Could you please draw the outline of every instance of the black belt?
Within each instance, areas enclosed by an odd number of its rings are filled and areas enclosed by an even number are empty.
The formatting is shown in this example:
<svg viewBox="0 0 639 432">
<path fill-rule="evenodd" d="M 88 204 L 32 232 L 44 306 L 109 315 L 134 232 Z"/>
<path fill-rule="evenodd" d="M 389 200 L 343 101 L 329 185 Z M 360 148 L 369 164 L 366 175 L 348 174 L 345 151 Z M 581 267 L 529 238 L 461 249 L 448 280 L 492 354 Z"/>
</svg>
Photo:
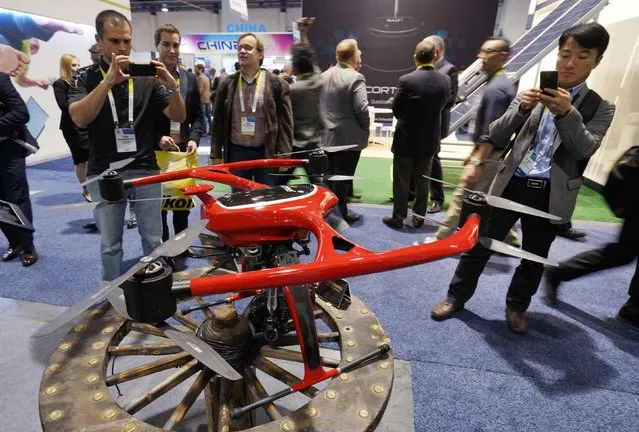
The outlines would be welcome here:
<svg viewBox="0 0 639 432">
<path fill-rule="evenodd" d="M 531 178 L 514 176 L 515 179 L 523 185 L 528 188 L 537 189 L 544 189 L 550 186 L 550 181 L 546 179 Z"/>
</svg>

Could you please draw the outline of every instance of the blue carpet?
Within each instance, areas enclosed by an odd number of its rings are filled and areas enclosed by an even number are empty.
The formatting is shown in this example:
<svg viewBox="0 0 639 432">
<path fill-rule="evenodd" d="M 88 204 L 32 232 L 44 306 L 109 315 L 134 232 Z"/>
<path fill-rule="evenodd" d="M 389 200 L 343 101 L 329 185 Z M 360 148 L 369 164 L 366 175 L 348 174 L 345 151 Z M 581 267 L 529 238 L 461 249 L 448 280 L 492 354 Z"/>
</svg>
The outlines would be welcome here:
<svg viewBox="0 0 639 432">
<path fill-rule="evenodd" d="M 514 258 L 493 257 L 482 277 L 476 295 L 456 318 L 440 323 L 430 320 L 430 309 L 443 298 L 457 263 L 455 257 L 398 271 L 352 278 L 351 285 L 354 294 L 363 299 L 377 315 L 390 335 L 397 358 L 411 361 L 414 381 L 415 430 L 465 430 L 488 431 L 537 430 L 541 431 L 606 430 L 639 431 L 636 413 L 639 407 L 639 331 L 618 322 L 612 317 L 627 298 L 627 287 L 634 271 L 634 265 L 597 274 L 562 286 L 560 306 L 553 310 L 534 298 L 530 310 L 530 333 L 523 337 L 509 333 L 503 320 L 506 288 L 517 262 Z M 67 306 L 94 290 L 100 275 L 99 234 L 86 234 L 80 225 L 91 220 L 91 211 L 56 212 L 47 210 L 47 206 L 81 201 L 80 189 L 74 177 L 70 158 L 65 158 L 28 168 L 37 231 L 35 239 L 41 261 L 27 270 L 17 261 L 0 265 L 0 296 Z M 383 216 L 390 214 L 390 208 L 352 206 L 365 220 L 349 228 L 344 234 L 353 241 L 375 251 L 405 246 L 435 232 L 436 228 L 427 225 L 420 229 L 391 230 L 380 221 Z M 551 249 L 551 259 L 560 260 L 613 240 L 619 228 L 615 225 L 576 222 L 575 226 L 590 233 L 583 243 L 557 239 Z M 141 251 L 137 230 L 125 230 L 125 258 L 130 266 Z M 203 260 L 187 260 L 186 265 L 202 266 Z M 199 212 L 193 211 L 190 217 L 195 220 Z"/>
</svg>

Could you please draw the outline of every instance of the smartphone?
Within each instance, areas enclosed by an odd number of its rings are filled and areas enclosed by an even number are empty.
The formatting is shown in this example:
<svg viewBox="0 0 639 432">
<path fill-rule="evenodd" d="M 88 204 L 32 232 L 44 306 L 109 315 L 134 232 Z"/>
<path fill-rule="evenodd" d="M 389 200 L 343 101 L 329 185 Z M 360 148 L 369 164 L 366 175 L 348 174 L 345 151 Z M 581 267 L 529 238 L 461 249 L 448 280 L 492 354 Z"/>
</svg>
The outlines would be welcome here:
<svg viewBox="0 0 639 432">
<path fill-rule="evenodd" d="M 543 91 L 543 89 L 547 88 L 556 89 L 558 88 L 558 71 L 541 71 L 540 74 L 540 86 L 539 86 L 542 90 L 544 95 L 549 95 L 547 92 Z"/>
<path fill-rule="evenodd" d="M 128 65 L 128 74 L 132 76 L 156 76 L 156 66 L 152 64 L 137 64 L 133 63 Z"/>
</svg>

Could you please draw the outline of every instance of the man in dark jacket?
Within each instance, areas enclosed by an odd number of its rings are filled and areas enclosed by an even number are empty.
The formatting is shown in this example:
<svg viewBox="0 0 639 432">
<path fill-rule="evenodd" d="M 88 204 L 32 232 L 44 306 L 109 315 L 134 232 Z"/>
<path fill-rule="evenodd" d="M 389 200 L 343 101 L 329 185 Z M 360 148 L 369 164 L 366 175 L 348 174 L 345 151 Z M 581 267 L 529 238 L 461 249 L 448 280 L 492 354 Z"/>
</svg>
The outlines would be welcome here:
<svg viewBox="0 0 639 432">
<path fill-rule="evenodd" d="M 264 45 L 254 33 L 241 34 L 238 40 L 238 56 L 240 69 L 237 73 L 220 83 L 218 93 L 216 97 L 211 138 L 211 163 L 231 162 L 272 158 L 280 154 L 292 152 L 293 125 L 289 85 L 282 79 L 272 75 L 269 71 L 260 68 L 264 57 Z M 264 168 L 260 169 L 234 171 L 238 176 L 269 185 L 275 183 Z"/>
<path fill-rule="evenodd" d="M 415 215 L 425 215 L 428 201 L 428 180 L 422 176 L 430 174 L 434 155 L 438 152 L 439 148 L 442 111 L 447 104 L 450 92 L 450 78 L 436 71 L 433 64 L 435 57 L 435 45 L 427 39 L 418 44 L 415 50 L 414 59 L 417 70 L 401 77 L 393 101 L 393 114 L 398 119 L 391 149 L 393 153 L 393 215 L 382 218 L 385 224 L 394 228 L 401 228 L 407 212 L 409 185 L 412 177 L 416 187 L 416 199 L 412 210 Z M 413 216 L 413 226 L 420 227 L 423 223 L 423 219 Z"/>
<path fill-rule="evenodd" d="M 432 35 L 425 39 L 435 44 L 435 58 L 434 63 L 436 71 L 449 77 L 450 79 L 450 91 L 447 103 L 442 113 L 441 128 L 441 140 L 449 136 L 450 110 L 454 106 L 457 95 L 458 87 L 458 75 L 456 67 L 445 58 L 445 42 L 440 36 Z M 442 210 L 444 202 L 443 184 L 435 181 L 430 181 L 429 185 L 429 189 L 431 197 L 431 202 L 428 209 L 428 213 L 436 213 Z M 436 179 L 443 180 L 443 174 L 440 160 L 438 155 L 440 148 L 433 158 L 431 177 Z"/>
<path fill-rule="evenodd" d="M 33 219 L 25 166 L 25 158 L 28 154 L 27 150 L 14 139 L 25 140 L 25 125 L 29 120 L 29 115 L 26 105 L 5 73 L 0 73 L 0 199 L 17 205 L 31 223 Z M 31 233 L 20 232 L 1 228 L 9 243 L 9 247 L 2 255 L 2 261 L 11 261 L 19 255 L 23 266 L 27 267 L 33 264 L 39 259 L 33 243 L 33 237 Z"/>
<path fill-rule="evenodd" d="M 202 112 L 197 77 L 193 74 L 179 68 L 178 63 L 181 38 L 179 30 L 170 23 L 159 26 L 155 33 L 156 48 L 159 54 L 159 59 L 173 75 L 178 85 L 186 106 L 186 120 L 182 123 L 172 122 L 168 118 L 155 130 L 160 135 L 157 140 L 159 148 L 164 151 L 180 151 L 190 155 L 196 152 L 203 131 Z M 188 227 L 189 209 L 173 209 L 173 224 L 175 235 Z M 167 210 L 163 208 L 162 215 L 163 227 L 162 240 L 166 242 L 169 238 L 169 229 L 167 221 Z M 190 248 L 183 254 L 193 256 L 195 252 Z"/>
</svg>

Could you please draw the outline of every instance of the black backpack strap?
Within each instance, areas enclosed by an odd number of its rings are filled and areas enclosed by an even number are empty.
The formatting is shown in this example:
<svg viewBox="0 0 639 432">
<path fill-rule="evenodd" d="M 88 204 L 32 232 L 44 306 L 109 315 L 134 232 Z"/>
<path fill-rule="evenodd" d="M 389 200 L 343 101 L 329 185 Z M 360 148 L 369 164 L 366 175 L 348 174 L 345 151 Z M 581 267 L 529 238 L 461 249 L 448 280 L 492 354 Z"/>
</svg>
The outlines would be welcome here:
<svg viewBox="0 0 639 432">
<path fill-rule="evenodd" d="M 593 90 L 589 90 L 581 104 L 578 110 L 582 117 L 584 125 L 585 125 L 593 119 L 602 101 L 601 96 Z M 590 158 L 577 161 L 578 170 L 580 175 L 583 175 L 587 166 L 589 162 Z"/>
<path fill-rule="evenodd" d="M 272 93 L 276 107 L 278 117 L 280 115 L 280 111 L 282 104 L 282 99 L 281 95 L 282 91 L 281 84 L 279 77 L 273 74 L 270 74 L 270 77 Z"/>
</svg>

